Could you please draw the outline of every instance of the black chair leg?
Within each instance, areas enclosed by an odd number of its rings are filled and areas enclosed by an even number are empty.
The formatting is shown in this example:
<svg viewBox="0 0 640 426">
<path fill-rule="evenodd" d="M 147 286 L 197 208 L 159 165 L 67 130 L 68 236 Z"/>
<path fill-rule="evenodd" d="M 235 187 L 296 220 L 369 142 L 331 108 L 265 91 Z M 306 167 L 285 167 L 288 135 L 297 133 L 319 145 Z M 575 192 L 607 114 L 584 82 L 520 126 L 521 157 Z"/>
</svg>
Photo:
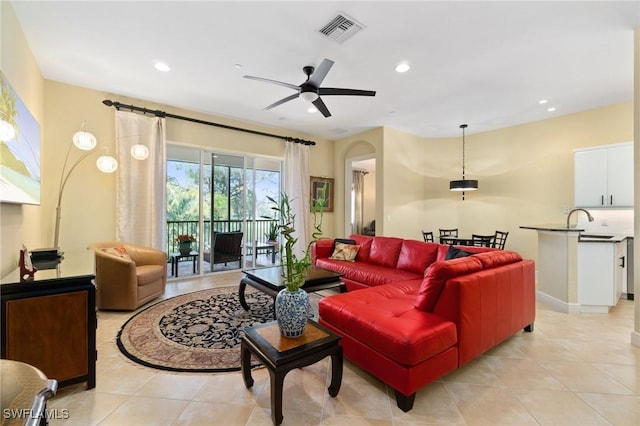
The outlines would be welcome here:
<svg viewBox="0 0 640 426">
<path fill-rule="evenodd" d="M 415 399 L 416 393 L 407 396 L 403 394 L 396 390 L 394 390 L 398 407 L 404 412 L 410 411 L 413 407 Z"/>
</svg>

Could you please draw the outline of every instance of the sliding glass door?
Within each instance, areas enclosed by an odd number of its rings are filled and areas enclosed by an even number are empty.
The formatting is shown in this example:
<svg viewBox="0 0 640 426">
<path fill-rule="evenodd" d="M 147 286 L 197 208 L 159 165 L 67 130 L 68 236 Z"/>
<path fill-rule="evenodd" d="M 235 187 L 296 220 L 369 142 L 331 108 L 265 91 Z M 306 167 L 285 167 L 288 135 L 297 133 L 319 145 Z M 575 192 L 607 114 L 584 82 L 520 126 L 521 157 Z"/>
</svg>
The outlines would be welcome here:
<svg viewBox="0 0 640 426">
<path fill-rule="evenodd" d="M 197 256 L 180 258 L 175 276 L 187 276 L 222 271 L 236 270 L 248 267 L 265 267 L 279 264 L 278 241 L 269 241 L 269 231 L 275 221 L 268 196 L 277 200 L 281 191 L 282 160 L 236 155 L 175 146 L 169 146 L 167 152 L 167 236 L 167 252 L 171 254 L 178 250 L 174 239 L 181 234 L 193 235 L 196 240 L 192 249 L 197 252 Z"/>
</svg>

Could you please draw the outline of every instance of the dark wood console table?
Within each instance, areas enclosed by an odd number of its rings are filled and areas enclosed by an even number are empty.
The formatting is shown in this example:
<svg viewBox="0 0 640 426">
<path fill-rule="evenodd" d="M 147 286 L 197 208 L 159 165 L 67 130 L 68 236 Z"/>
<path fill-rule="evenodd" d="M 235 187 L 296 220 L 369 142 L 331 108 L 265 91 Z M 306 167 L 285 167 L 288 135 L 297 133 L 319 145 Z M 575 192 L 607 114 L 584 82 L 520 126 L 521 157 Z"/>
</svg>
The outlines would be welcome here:
<svg viewBox="0 0 640 426">
<path fill-rule="evenodd" d="M 0 352 L 0 358 L 24 362 L 39 369 L 48 377 L 57 380 L 60 387 L 85 381 L 88 390 L 96 386 L 96 329 L 97 325 L 95 301 L 94 270 L 94 255 L 92 251 L 64 254 L 64 260 L 53 269 L 38 270 L 33 281 L 20 282 L 19 269 L 0 279 L 0 294 L 2 313 Z"/>
</svg>

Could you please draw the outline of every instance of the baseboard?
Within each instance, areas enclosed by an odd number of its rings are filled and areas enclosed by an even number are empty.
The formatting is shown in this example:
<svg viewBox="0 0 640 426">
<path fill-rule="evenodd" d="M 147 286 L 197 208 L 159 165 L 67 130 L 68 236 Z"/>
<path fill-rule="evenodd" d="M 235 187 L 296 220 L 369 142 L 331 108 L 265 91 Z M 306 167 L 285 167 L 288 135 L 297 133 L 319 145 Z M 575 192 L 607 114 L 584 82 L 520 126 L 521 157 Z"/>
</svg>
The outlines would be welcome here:
<svg viewBox="0 0 640 426">
<path fill-rule="evenodd" d="M 580 313 L 580 304 L 571 304 L 558 299 L 545 293 L 536 290 L 536 300 L 544 303 L 550 306 L 554 310 L 560 312 L 571 314 L 575 314 Z"/>
<path fill-rule="evenodd" d="M 631 343 L 633 346 L 640 347 L 640 333 L 635 331 L 632 331 L 631 334 Z"/>
</svg>

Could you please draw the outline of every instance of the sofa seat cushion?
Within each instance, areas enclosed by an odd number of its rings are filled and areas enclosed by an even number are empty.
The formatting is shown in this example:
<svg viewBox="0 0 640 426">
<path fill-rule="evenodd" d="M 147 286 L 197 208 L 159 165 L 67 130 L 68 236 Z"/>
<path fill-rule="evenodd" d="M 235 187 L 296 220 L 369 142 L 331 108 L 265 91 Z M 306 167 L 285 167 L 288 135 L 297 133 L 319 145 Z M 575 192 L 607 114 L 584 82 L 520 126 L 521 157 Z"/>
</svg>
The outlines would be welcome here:
<svg viewBox="0 0 640 426">
<path fill-rule="evenodd" d="M 408 271 L 404 271 L 373 264 L 356 261 L 354 262 L 348 262 L 324 258 L 318 258 L 315 266 L 333 271 L 342 273 L 345 278 L 355 281 L 365 283 L 370 286 L 376 286 L 403 281 L 422 279 L 423 275 Z"/>
<path fill-rule="evenodd" d="M 435 314 L 423 312 L 413 306 L 420 282 L 413 281 L 375 287 L 355 292 L 345 293 L 326 297 L 319 302 L 319 314 L 321 319 L 347 335 L 400 364 L 407 366 L 414 366 L 458 344 L 455 324 Z"/>
<path fill-rule="evenodd" d="M 157 281 L 162 279 L 166 271 L 166 267 L 161 266 L 157 265 L 143 265 L 136 267 L 136 272 L 138 284 L 139 286 L 143 286 Z"/>
</svg>

